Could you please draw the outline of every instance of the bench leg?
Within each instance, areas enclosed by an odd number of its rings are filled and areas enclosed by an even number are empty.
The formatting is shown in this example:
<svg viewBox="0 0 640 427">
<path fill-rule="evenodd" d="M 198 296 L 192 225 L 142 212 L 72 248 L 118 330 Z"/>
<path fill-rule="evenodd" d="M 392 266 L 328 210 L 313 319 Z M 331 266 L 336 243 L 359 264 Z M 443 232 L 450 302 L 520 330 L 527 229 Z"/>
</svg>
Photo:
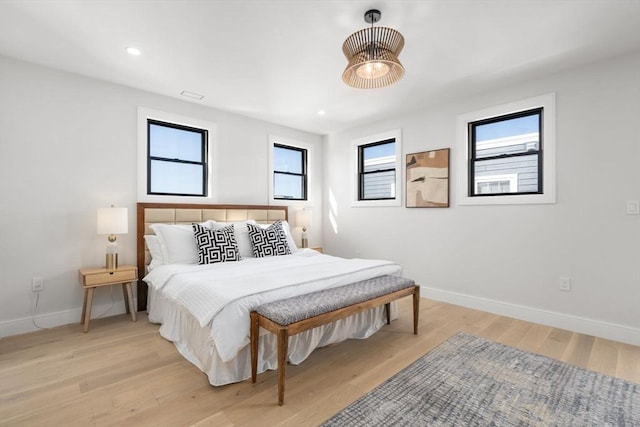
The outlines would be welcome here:
<svg viewBox="0 0 640 427">
<path fill-rule="evenodd" d="M 390 307 L 390 303 L 386 303 L 384 307 L 385 309 L 386 319 L 387 325 L 390 325 L 391 323 L 391 316 Z"/>
<path fill-rule="evenodd" d="M 250 339 L 251 361 L 251 375 L 252 383 L 255 383 L 257 378 L 258 346 L 259 348 L 259 329 L 258 314 L 255 312 L 250 312 Z"/>
<path fill-rule="evenodd" d="M 287 359 L 288 345 L 288 331 L 285 327 L 278 330 L 278 390 L 278 402 L 281 407 L 284 402 L 285 376 Z"/>
<path fill-rule="evenodd" d="M 416 285 L 415 290 L 415 291 L 413 295 L 413 320 L 414 334 L 417 335 L 418 331 L 419 310 L 420 302 L 420 287 Z"/>
</svg>

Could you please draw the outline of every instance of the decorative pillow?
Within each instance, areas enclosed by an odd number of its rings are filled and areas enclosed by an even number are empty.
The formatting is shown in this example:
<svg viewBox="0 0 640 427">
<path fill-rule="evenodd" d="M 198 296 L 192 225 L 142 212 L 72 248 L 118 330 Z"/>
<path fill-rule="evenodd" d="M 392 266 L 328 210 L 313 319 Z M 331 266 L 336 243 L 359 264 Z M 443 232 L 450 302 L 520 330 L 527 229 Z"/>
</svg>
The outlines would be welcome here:
<svg viewBox="0 0 640 427">
<path fill-rule="evenodd" d="M 281 221 L 283 230 L 284 230 L 291 253 L 297 252 L 299 250 L 294 240 L 291 232 L 289 223 L 285 220 L 279 220 Z M 258 225 L 262 228 L 266 228 L 270 225 L 268 224 L 260 224 Z"/>
<path fill-rule="evenodd" d="M 282 221 L 278 220 L 266 228 L 264 228 L 247 222 L 247 226 L 253 250 L 254 257 L 261 257 L 283 255 L 287 255 L 291 253 L 284 230 L 283 229 Z"/>
<path fill-rule="evenodd" d="M 197 224 L 193 224 L 193 231 L 197 245 L 198 255 L 198 264 L 210 264 L 219 262 L 234 261 L 239 261 L 241 258 L 239 254 L 237 245 L 234 234 L 234 228 L 233 224 L 216 230 L 210 229 Z"/>
</svg>

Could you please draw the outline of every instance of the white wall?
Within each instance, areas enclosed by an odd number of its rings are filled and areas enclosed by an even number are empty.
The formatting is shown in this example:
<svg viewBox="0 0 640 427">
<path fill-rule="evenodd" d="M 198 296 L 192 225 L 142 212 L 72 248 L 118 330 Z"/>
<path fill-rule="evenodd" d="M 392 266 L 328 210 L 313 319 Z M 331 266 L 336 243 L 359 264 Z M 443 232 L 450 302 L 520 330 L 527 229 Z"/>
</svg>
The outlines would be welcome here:
<svg viewBox="0 0 640 427">
<path fill-rule="evenodd" d="M 342 256 L 392 259 L 404 265 L 404 274 L 423 286 L 423 296 L 443 300 L 581 332 L 640 344 L 640 216 L 625 215 L 626 199 L 640 199 L 640 55 L 636 53 L 479 96 L 475 96 L 325 137 L 325 166 L 324 247 L 326 252 Z M 455 198 L 456 115 L 543 94 L 557 92 L 557 203 L 550 205 L 457 206 Z M 404 154 L 448 147 L 452 149 L 450 209 L 350 207 L 349 166 L 351 140 L 394 128 L 401 128 Z M 560 276 L 573 277 L 573 292 L 560 292 L 557 281 Z"/>
<path fill-rule="evenodd" d="M 315 170 L 322 170 L 322 145 L 320 136 L 204 107 L 191 103 L 46 68 L 0 56 L 0 336 L 35 330 L 31 319 L 35 300 L 30 288 L 32 276 L 43 276 L 46 290 L 40 294 L 36 323 L 44 327 L 80 321 L 83 293 L 78 281 L 78 268 L 103 265 L 106 236 L 96 236 L 96 208 L 113 205 L 129 208 L 129 234 L 118 237 L 121 263 L 135 264 L 135 232 L 137 107 L 141 106 L 217 123 L 219 164 L 217 176 L 221 179 L 217 201 L 221 203 L 268 204 L 268 134 L 274 134 L 315 144 Z M 114 287 L 112 307 L 109 289 L 99 289 L 94 300 L 93 316 L 124 313 L 121 289 Z M 321 222 L 322 184 L 319 178 L 312 187 L 314 221 Z M 321 245 L 321 228 L 313 227 L 310 231 L 310 245 Z"/>
<path fill-rule="evenodd" d="M 640 55 L 634 54 L 490 93 L 465 99 L 325 137 L 314 135 L 177 100 L 29 64 L 0 56 L 0 336 L 34 329 L 31 320 L 34 299 L 29 287 L 33 276 L 45 277 L 45 289 L 39 300 L 37 323 L 44 326 L 79 322 L 82 296 L 76 269 L 102 264 L 105 238 L 95 234 L 95 208 L 112 204 L 129 207 L 130 234 L 118 237 L 123 262 L 135 262 L 136 131 L 138 105 L 215 122 L 218 126 L 220 170 L 219 202 L 265 204 L 268 200 L 268 133 L 316 144 L 316 170 L 322 170 L 323 182 L 314 184 L 314 225 L 310 231 L 310 245 L 323 245 L 326 252 L 338 255 L 384 258 L 400 261 L 407 275 L 420 283 L 426 296 L 624 341 L 640 343 L 640 217 L 625 215 L 625 200 L 640 198 Z M 549 92 L 557 92 L 557 204 L 551 205 L 501 206 L 455 206 L 455 170 L 451 171 L 451 207 L 446 209 L 350 208 L 349 163 L 350 140 L 401 127 L 404 153 L 451 147 L 455 157 L 456 115 Z M 116 287 L 112 308 L 108 290 L 97 291 L 93 315 L 123 313 L 122 294 Z M 574 278 L 572 293 L 559 292 L 557 280 L 561 275 Z M 327 214 L 334 215 L 337 233 Z"/>
</svg>

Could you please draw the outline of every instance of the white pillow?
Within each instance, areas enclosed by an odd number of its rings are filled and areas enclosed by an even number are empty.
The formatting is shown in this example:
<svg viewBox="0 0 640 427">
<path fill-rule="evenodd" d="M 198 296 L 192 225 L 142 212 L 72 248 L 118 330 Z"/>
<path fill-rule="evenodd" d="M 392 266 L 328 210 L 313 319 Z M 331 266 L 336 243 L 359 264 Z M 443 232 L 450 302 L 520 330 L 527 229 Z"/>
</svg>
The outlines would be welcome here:
<svg viewBox="0 0 640 427">
<path fill-rule="evenodd" d="M 153 224 L 149 227 L 155 232 L 159 239 L 161 246 L 164 263 L 169 264 L 179 263 L 184 264 L 198 264 L 198 254 L 197 245 L 192 226 L 185 224 L 159 224 Z M 213 221 L 205 221 L 199 225 L 209 228 L 212 228 Z"/>
<path fill-rule="evenodd" d="M 164 259 L 161 244 L 158 235 L 145 235 L 144 238 L 146 242 L 148 248 L 151 255 L 151 262 L 149 265 L 149 271 L 156 267 L 160 265 L 164 264 Z"/>
<path fill-rule="evenodd" d="M 289 246 L 290 250 L 292 253 L 298 251 L 298 249 L 292 235 L 288 222 L 283 220 L 282 222 L 283 228 L 285 232 Z"/>
<path fill-rule="evenodd" d="M 284 230 L 291 253 L 298 251 L 298 249 L 293 238 L 291 233 L 290 226 L 286 220 L 281 220 L 282 225 Z M 257 224 L 262 228 L 266 228 L 270 226 L 272 224 Z"/>
</svg>

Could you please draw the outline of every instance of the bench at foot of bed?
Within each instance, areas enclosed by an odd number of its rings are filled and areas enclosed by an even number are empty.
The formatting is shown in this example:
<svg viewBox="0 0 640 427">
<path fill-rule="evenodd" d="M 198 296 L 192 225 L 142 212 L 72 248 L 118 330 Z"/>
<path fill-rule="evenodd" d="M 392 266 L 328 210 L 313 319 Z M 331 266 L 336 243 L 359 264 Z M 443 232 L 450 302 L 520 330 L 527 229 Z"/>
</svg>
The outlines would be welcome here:
<svg viewBox="0 0 640 427">
<path fill-rule="evenodd" d="M 315 292 L 264 304 L 251 313 L 251 358 L 252 382 L 256 383 L 258 355 L 259 331 L 260 326 L 277 335 L 278 349 L 277 364 L 278 378 L 278 405 L 284 404 L 284 386 L 289 336 L 323 325 L 384 304 L 388 325 L 390 321 L 390 302 L 409 295 L 413 295 L 413 333 L 417 334 L 419 310 L 420 288 L 413 280 L 400 277 L 386 275 L 335 288 Z"/>
</svg>

